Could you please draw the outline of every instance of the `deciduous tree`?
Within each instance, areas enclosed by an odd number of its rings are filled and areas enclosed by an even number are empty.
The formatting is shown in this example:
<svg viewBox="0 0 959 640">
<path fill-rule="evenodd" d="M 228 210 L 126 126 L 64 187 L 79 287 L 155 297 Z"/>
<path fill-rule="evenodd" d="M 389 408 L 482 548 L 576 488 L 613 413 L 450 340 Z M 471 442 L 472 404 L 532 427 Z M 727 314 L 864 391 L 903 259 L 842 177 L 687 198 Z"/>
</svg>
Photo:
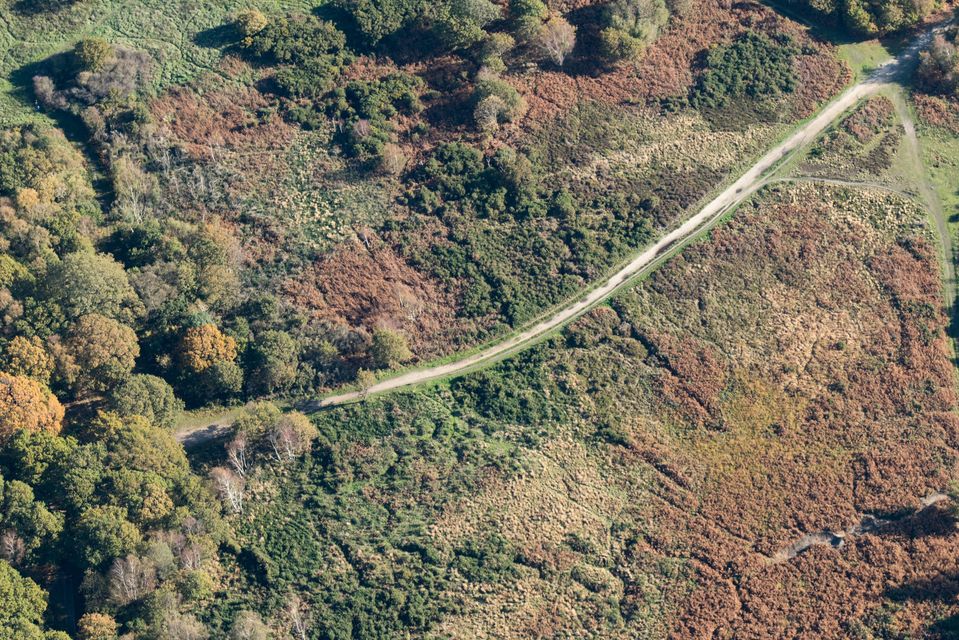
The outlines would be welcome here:
<svg viewBox="0 0 959 640">
<path fill-rule="evenodd" d="M 230 640 L 268 640 L 270 636 L 270 629 L 262 620 L 258 614 L 250 611 L 240 611 L 236 616 L 230 631 Z"/>
<path fill-rule="evenodd" d="M 70 328 L 65 344 L 67 358 L 60 362 L 64 377 L 78 393 L 105 392 L 130 377 L 140 351 L 136 333 L 129 327 L 111 318 L 95 313 L 81 316 Z"/>
<path fill-rule="evenodd" d="M 4 355 L 6 359 L 6 371 L 11 374 L 31 378 L 45 385 L 49 384 L 54 365 L 53 359 L 44 346 L 39 337 L 35 336 L 29 338 L 17 335 L 9 342 L 4 350 Z"/>
<path fill-rule="evenodd" d="M 118 625 L 115 619 L 111 616 L 104 613 L 93 612 L 82 615 L 78 623 L 78 640 L 117 640 L 117 635 Z"/>
<path fill-rule="evenodd" d="M 283 463 L 289 462 L 308 451 L 318 434 L 318 430 L 308 417 L 298 412 L 290 412 L 282 417 L 269 432 L 267 436 L 277 461 Z"/>
<path fill-rule="evenodd" d="M 21 429 L 59 433 L 64 415 L 63 407 L 53 394 L 44 386 L 32 379 L 0 372 L 0 443 L 5 440 L 16 431 Z"/>
<path fill-rule="evenodd" d="M 44 283 L 46 298 L 57 302 L 69 320 L 74 320 L 84 315 L 94 313 L 122 320 L 129 321 L 139 314 L 141 306 L 122 266 L 110 257 L 92 252 L 85 251 L 69 254 L 50 268 Z"/>
<path fill-rule="evenodd" d="M 179 356 L 181 367 L 188 372 L 200 373 L 219 362 L 233 362 L 237 355 L 237 346 L 236 341 L 233 337 L 223 334 L 214 324 L 204 324 L 199 326 L 189 328 L 185 331 L 180 343 Z"/>
<path fill-rule="evenodd" d="M 384 328 L 374 331 L 370 353 L 371 361 L 374 367 L 381 368 L 387 368 L 396 366 L 410 359 L 412 355 L 405 337 L 397 332 Z"/>
<path fill-rule="evenodd" d="M 553 15 L 541 28 L 536 37 L 536 44 L 550 60 L 558 66 L 562 66 L 568 56 L 574 50 L 576 39 L 576 29 L 560 15 Z"/>
<path fill-rule="evenodd" d="M 124 606 L 144 597 L 156 588 L 157 580 L 156 569 L 150 561 L 131 554 L 123 558 L 118 558 L 113 562 L 108 575 L 110 600 L 118 606 Z"/>
<path fill-rule="evenodd" d="M 241 513 L 243 510 L 243 505 L 245 494 L 245 481 L 241 476 L 224 467 L 216 467 L 211 470 L 210 475 L 218 494 L 227 506 L 235 513 Z"/>
<path fill-rule="evenodd" d="M 166 428 L 173 428 L 177 417 L 183 409 L 183 403 L 176 397 L 172 388 L 166 381 L 159 377 L 145 374 L 136 374 L 128 378 L 110 392 L 110 400 L 112 407 L 122 416 L 140 415 L 146 418 L 155 426 Z"/>
</svg>

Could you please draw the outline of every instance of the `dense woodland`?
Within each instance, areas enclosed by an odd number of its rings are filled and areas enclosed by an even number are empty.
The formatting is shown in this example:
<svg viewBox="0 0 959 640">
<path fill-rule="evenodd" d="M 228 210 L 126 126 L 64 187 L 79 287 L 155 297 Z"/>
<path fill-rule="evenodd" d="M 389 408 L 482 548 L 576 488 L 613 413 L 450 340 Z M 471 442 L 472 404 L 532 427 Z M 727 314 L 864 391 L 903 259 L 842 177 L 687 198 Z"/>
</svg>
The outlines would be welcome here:
<svg viewBox="0 0 959 640">
<path fill-rule="evenodd" d="M 719 400 L 676 380 L 716 374 L 719 364 L 708 349 L 690 351 L 650 328 L 632 299 L 601 310 L 530 353 L 430 392 L 415 393 L 309 417 L 277 406 L 345 385 L 362 386 L 396 369 L 496 338 L 576 294 L 667 226 L 788 125 L 809 114 L 849 78 L 830 47 L 763 5 L 651 0 L 572 2 L 461 0 L 338 0 L 301 9 L 245 8 L 191 39 L 223 55 L 216 73 L 160 85 L 164 60 L 130 43 L 82 34 L 69 48 L 30 65 L 12 78 L 42 117 L 0 130 L 0 640 L 362 639 L 453 635 L 456 619 L 478 625 L 477 604 L 535 577 L 584 612 L 589 637 L 663 636 L 665 618 L 678 615 L 676 595 L 703 577 L 670 554 L 654 554 L 626 519 L 611 525 L 609 556 L 589 537 L 571 533 L 544 545 L 525 545 L 471 521 L 445 539 L 434 531 L 482 489 L 523 479 L 565 437 L 599 455 L 640 452 L 634 432 L 591 398 L 622 386 L 639 367 L 657 408 L 693 430 L 719 427 Z M 852 35 L 887 33 L 916 25 L 935 8 L 930 3 L 809 4 Z M 185 408 L 246 404 L 227 437 L 187 454 L 173 435 Z M 956 33 L 948 33 L 922 54 L 917 87 L 956 98 Z M 942 326 L 923 298 L 900 316 L 907 348 L 925 358 Z M 54 23 L 91 0 L 0 1 L 0 12 Z M 632 362 L 608 381 L 588 361 L 595 346 Z M 919 272 L 930 256 L 920 244 L 888 249 Z M 552 637 L 571 621 L 530 621 L 529 637 Z M 652 287 L 683 286 L 669 275 Z"/>
</svg>

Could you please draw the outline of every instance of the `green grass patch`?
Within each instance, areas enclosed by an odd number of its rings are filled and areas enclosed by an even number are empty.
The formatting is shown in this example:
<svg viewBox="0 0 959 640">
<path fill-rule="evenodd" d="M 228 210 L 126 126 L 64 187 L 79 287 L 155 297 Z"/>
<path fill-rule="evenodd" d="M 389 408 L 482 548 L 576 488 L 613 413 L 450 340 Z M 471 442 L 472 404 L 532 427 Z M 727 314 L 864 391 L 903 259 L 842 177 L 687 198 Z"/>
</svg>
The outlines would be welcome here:
<svg viewBox="0 0 959 640">
<path fill-rule="evenodd" d="M 891 52 L 880 40 L 870 40 L 866 41 L 842 44 L 837 47 L 837 56 L 848 65 L 852 72 L 854 79 L 858 80 L 867 75 L 893 56 Z"/>
<path fill-rule="evenodd" d="M 0 48 L 4 53 L 0 60 L 0 125 L 7 126 L 45 119 L 36 109 L 27 89 L 34 72 L 33 65 L 55 54 L 69 49 L 82 38 L 94 36 L 149 52 L 156 62 L 152 87 L 157 91 L 167 86 L 185 83 L 205 71 L 215 70 L 221 55 L 224 33 L 222 27 L 239 10 L 256 7 L 269 14 L 284 11 L 309 11 L 318 3 L 305 0 L 86 0 L 55 9 L 41 9 L 42 1 L 4 3 L 0 9 Z"/>
</svg>

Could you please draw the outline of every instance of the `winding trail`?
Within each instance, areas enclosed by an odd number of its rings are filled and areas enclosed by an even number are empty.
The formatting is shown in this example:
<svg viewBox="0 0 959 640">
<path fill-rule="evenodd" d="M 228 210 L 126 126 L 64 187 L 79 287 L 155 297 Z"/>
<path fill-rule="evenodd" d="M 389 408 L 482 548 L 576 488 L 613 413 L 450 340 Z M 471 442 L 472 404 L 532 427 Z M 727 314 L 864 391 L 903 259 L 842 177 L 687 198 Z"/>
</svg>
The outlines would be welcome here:
<svg viewBox="0 0 959 640">
<path fill-rule="evenodd" d="M 442 364 L 411 370 L 378 382 L 363 390 L 340 393 L 301 403 L 298 408 L 306 412 L 357 402 L 368 396 L 465 374 L 519 352 L 580 316 L 660 265 L 686 245 L 706 233 L 724 216 L 733 210 L 773 179 L 771 175 L 799 150 L 812 142 L 834 122 L 861 100 L 885 87 L 899 82 L 911 73 L 918 59 L 918 52 L 950 23 L 944 22 L 929 29 L 921 34 L 895 58 L 883 64 L 868 76 L 847 89 L 786 139 L 770 149 L 743 174 L 696 213 L 635 256 L 631 261 L 576 300 L 537 323 L 485 348 Z M 208 425 L 180 430 L 175 436 L 182 442 L 193 445 L 214 437 L 222 431 L 220 424 Z"/>
<path fill-rule="evenodd" d="M 830 125 L 863 98 L 904 77 L 912 70 L 920 49 L 946 25 L 938 25 L 920 35 L 896 58 L 884 64 L 870 75 L 848 89 L 789 137 L 772 148 L 741 176 L 694 215 L 633 258 L 629 263 L 576 301 L 536 324 L 478 352 L 447 363 L 410 371 L 375 383 L 365 390 L 341 393 L 306 403 L 303 408 L 309 411 L 358 401 L 367 396 L 463 374 L 517 352 L 573 320 L 627 286 L 632 280 L 649 272 L 683 246 L 707 231 L 726 214 L 735 208 L 763 186 L 765 178 L 798 150 L 813 141 Z"/>
</svg>

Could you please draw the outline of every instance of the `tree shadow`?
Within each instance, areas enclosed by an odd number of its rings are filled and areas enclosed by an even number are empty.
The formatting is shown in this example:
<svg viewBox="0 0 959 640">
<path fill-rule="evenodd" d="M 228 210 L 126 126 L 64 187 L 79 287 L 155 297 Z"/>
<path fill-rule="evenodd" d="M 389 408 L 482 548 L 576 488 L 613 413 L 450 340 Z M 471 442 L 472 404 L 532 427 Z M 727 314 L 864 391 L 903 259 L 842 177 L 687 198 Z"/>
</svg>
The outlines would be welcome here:
<svg viewBox="0 0 959 640">
<path fill-rule="evenodd" d="M 887 535 L 892 535 L 910 539 L 927 538 L 945 538 L 955 534 L 956 526 L 949 509 L 940 504 L 922 509 L 900 519 L 882 525 L 882 534 Z"/>
<path fill-rule="evenodd" d="M 943 640 L 959 640 L 959 613 L 943 619 L 930 626 L 928 630 L 937 637 Z"/>
<path fill-rule="evenodd" d="M 951 602 L 959 596 L 959 573 L 954 572 L 916 581 L 887 589 L 883 595 L 895 602 L 913 601 L 918 602 Z"/>
<path fill-rule="evenodd" d="M 762 0 L 762 3 L 781 15 L 797 22 L 807 27 L 811 36 L 818 40 L 836 45 L 853 44 L 870 40 L 870 37 L 857 37 L 844 29 L 836 18 L 827 16 L 808 8 L 794 6 L 783 0 Z"/>
<path fill-rule="evenodd" d="M 193 41 L 197 46 L 205 48 L 211 48 L 230 49 L 236 47 L 241 39 L 241 35 L 236 26 L 231 23 L 221 25 L 209 28 L 194 34 Z"/>
<path fill-rule="evenodd" d="M 17 0 L 12 4 L 11 9 L 16 13 L 23 16 L 35 16 L 45 13 L 56 12 L 70 7 L 77 4 L 78 0 Z"/>
</svg>

